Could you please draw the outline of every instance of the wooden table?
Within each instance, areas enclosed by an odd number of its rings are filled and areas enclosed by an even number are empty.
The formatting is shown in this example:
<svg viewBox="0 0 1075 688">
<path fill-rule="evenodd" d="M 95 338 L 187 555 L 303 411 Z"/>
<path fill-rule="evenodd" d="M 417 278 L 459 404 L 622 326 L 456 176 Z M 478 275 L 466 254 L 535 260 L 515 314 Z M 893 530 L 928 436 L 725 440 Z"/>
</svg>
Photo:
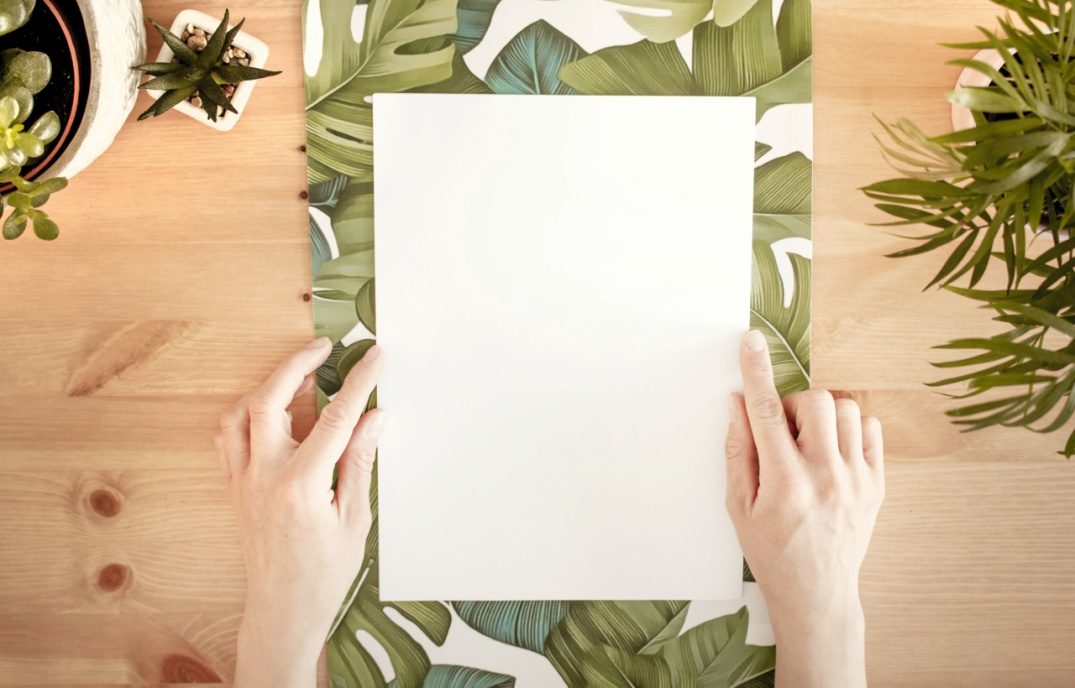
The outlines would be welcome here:
<svg viewBox="0 0 1075 688">
<path fill-rule="evenodd" d="M 236 130 L 222 135 L 177 114 L 125 127 L 112 148 L 49 205 L 62 227 L 61 240 L 49 245 L 29 237 L 0 246 L 0 662 L 0 685 L 92 686 L 189 681 L 212 683 L 230 677 L 245 584 L 239 542 L 211 443 L 219 410 L 264 377 L 284 354 L 310 337 L 312 324 L 306 203 L 300 21 L 298 0 L 261 0 L 232 8 L 273 49 L 269 66 L 285 73 L 261 83 Z M 942 416 L 946 401 L 920 384 L 932 378 L 930 346 L 960 335 L 992 331 L 987 316 L 951 294 L 922 293 L 938 257 L 894 261 L 880 257 L 903 243 L 866 224 L 880 217 L 855 188 L 890 175 L 870 136 L 880 129 L 871 117 L 911 116 L 928 130 L 942 132 L 949 126 L 944 94 L 959 70 L 943 64 L 954 52 L 935 45 L 942 40 L 972 40 L 976 23 L 990 23 L 995 12 L 984 0 L 815 0 L 815 119 L 816 131 L 814 380 L 818 386 L 855 390 L 866 409 L 886 423 L 888 492 L 862 579 L 871 686 L 1069 686 L 1075 682 L 1075 546 L 1075 465 L 1053 454 L 1061 438 L 1008 429 L 961 435 Z M 186 2 L 145 0 L 146 14 L 166 23 Z M 298 404 L 299 424 L 311 422 L 313 399 Z M 208 13 L 222 13 L 226 2 L 197 2 Z"/>
</svg>

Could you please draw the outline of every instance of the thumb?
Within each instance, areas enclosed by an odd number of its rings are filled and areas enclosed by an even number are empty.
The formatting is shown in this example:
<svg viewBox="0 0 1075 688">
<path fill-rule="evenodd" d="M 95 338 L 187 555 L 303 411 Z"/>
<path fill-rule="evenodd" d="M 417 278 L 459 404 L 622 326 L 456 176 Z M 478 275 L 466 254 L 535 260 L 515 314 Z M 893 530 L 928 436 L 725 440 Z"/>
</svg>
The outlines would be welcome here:
<svg viewBox="0 0 1075 688">
<path fill-rule="evenodd" d="M 759 471 L 758 454 L 747 415 L 745 401 L 742 395 L 733 392 L 729 400 L 729 426 L 726 441 L 727 476 L 726 504 L 730 515 L 735 517 L 749 513 L 756 497 L 759 484 Z"/>
<path fill-rule="evenodd" d="M 366 521 L 365 526 L 369 526 L 372 519 L 370 503 L 370 490 L 374 465 L 377 454 L 377 447 L 387 420 L 386 412 L 379 409 L 372 409 L 363 415 L 340 459 L 337 485 L 336 500 L 342 516 L 350 520 Z"/>
</svg>

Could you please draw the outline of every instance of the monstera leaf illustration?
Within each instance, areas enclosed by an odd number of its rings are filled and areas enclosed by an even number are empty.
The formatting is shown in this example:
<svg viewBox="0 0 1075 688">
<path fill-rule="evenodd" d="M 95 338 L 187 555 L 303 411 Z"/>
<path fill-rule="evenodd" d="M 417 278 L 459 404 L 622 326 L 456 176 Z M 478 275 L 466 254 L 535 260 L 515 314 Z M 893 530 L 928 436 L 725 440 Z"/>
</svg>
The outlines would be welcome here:
<svg viewBox="0 0 1075 688">
<path fill-rule="evenodd" d="M 560 80 L 583 93 L 594 95 L 675 95 L 752 96 L 757 99 L 757 118 L 776 105 L 809 102 L 812 94 L 810 0 L 785 0 L 775 28 L 772 17 L 772 5 L 768 2 L 753 3 L 739 19 L 726 27 L 713 22 L 702 22 L 693 28 L 693 75 L 674 43 L 646 40 L 630 45 L 605 48 L 561 68 Z"/>
<path fill-rule="evenodd" d="M 356 10 L 356 3 L 324 0 L 318 4 L 323 28 L 322 57 L 315 73 L 306 79 L 307 143 L 310 183 L 322 182 L 341 174 L 367 179 L 372 163 L 372 115 L 367 98 L 375 92 L 399 92 L 444 80 L 451 75 L 455 46 L 450 37 L 457 29 L 457 0 L 372 0 L 366 9 L 367 17 L 361 41 L 356 43 L 351 33 L 352 15 Z M 307 22 L 308 5 L 304 10 L 304 32 Z"/>
<path fill-rule="evenodd" d="M 311 205 L 321 212 L 311 216 L 316 331 L 334 338 L 331 360 L 318 371 L 319 406 L 337 391 L 350 366 L 374 341 L 366 337 L 346 346 L 340 341 L 359 325 L 376 334 L 373 258 L 373 122 L 369 94 L 380 92 L 692 95 L 752 95 L 758 99 L 758 117 L 777 104 L 810 101 L 810 0 L 784 0 L 774 26 L 771 2 L 755 0 L 617 0 L 622 16 L 648 39 L 631 45 L 608 47 L 590 54 L 543 19 L 529 25 L 505 44 L 482 79 L 471 72 L 462 56 L 484 39 L 500 0 L 371 0 L 320 0 L 324 56 L 306 86 Z M 774 649 L 746 645 L 747 610 L 683 630 L 689 602 L 452 602 L 460 620 L 488 638 L 546 656 L 568 686 L 705 688 L 773 686 Z M 448 604 L 440 602 L 383 603 L 379 594 L 376 474 L 370 500 L 375 522 L 366 546 L 366 561 L 333 627 L 329 645 L 330 685 L 408 688 L 511 688 L 513 677 L 470 667 L 432 664 L 424 647 L 444 643 L 452 620 Z M 765 162 L 755 170 L 754 267 L 751 304 L 752 323 L 768 337 L 780 388 L 785 392 L 809 385 L 809 260 L 791 254 L 794 290 L 788 299 L 770 243 L 792 237 L 810 238 L 810 161 L 799 153 Z M 693 30 L 693 72 L 670 40 Z M 391 664 L 392 681 L 365 643 L 380 645 Z M 361 42 L 351 36 L 352 14 L 367 11 Z M 756 144 L 756 159 L 769 153 L 769 146 Z M 392 618 L 406 618 L 406 629 Z"/>
</svg>

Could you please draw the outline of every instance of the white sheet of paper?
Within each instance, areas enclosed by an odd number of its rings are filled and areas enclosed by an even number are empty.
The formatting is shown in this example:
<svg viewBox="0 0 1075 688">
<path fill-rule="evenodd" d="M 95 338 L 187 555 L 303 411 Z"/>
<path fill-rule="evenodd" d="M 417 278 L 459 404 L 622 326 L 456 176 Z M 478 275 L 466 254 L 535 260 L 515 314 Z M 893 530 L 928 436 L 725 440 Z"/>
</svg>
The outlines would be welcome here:
<svg viewBox="0 0 1075 688">
<path fill-rule="evenodd" d="M 374 96 L 377 338 L 387 358 L 377 397 L 391 418 L 379 452 L 380 581 L 383 600 L 726 599 L 742 597 L 742 554 L 724 505 L 728 393 L 739 388 L 738 342 L 748 326 L 751 270 L 754 99 L 689 97 L 571 97 L 387 94 Z"/>
</svg>

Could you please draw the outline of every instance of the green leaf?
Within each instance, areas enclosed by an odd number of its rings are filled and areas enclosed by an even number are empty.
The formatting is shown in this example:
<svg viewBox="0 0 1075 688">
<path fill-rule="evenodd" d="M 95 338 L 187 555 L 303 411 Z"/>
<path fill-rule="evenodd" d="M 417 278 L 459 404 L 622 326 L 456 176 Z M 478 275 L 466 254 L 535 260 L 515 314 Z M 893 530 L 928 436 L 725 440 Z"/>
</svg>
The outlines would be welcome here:
<svg viewBox="0 0 1075 688">
<path fill-rule="evenodd" d="M 376 92 L 402 92 L 415 87 L 442 81 L 449 76 L 455 48 L 453 44 L 427 52 L 404 54 L 399 51 L 402 47 L 420 41 L 454 34 L 457 26 L 456 13 L 457 0 L 372 0 L 369 5 L 362 39 L 356 48 L 350 34 L 350 13 L 323 3 L 322 22 L 327 28 L 324 56 L 340 55 L 339 65 L 325 65 L 325 58 L 307 91 L 307 110 L 330 98 L 351 105 L 364 104 L 366 97 Z M 330 26 L 324 6 L 332 8 L 332 20 L 340 23 L 340 27 Z M 321 68 L 326 68 L 330 71 L 322 77 Z M 345 37 L 336 32 L 347 32 Z"/>
<path fill-rule="evenodd" d="M 993 113 L 1019 113 L 1027 111 L 1029 108 L 1025 102 L 1018 101 L 998 90 L 993 88 L 965 87 L 954 90 L 947 94 L 947 99 L 955 105 L 980 112 Z"/>
<path fill-rule="evenodd" d="M 469 667 L 446 665 L 433 665 L 426 676 L 422 688 L 514 688 L 516 680 L 512 677 Z M 399 685 L 395 680 L 388 684 L 390 688 L 395 688 Z"/>
<path fill-rule="evenodd" d="M 223 52 L 230 17 L 229 12 L 226 8 L 223 17 L 219 24 L 212 32 L 206 46 L 198 56 L 196 65 L 203 74 L 216 65 Z"/>
<path fill-rule="evenodd" d="M 37 137 L 28 133 L 19 133 L 14 136 L 16 145 L 25 153 L 28 158 L 35 158 L 41 156 L 44 152 L 44 143 Z"/>
<path fill-rule="evenodd" d="M 307 106 L 319 101 L 328 93 L 338 88 L 361 67 L 362 61 L 359 45 L 354 39 L 352 33 L 352 15 L 356 12 L 368 13 L 368 9 L 350 2 L 317 2 L 323 33 L 319 42 L 322 47 L 322 56 L 313 75 L 305 74 L 305 101 Z M 305 2 L 302 9 L 302 28 L 304 37 L 310 35 L 307 28 L 309 3 Z"/>
<path fill-rule="evenodd" d="M 183 63 L 189 65 L 195 64 L 197 60 L 198 54 L 188 47 L 186 43 L 151 18 L 147 18 L 150 23 L 160 34 L 175 56 Z"/>
<path fill-rule="evenodd" d="M 30 17 L 35 4 L 35 0 L 5 0 L 0 5 L 0 36 L 5 35 L 21 27 L 26 24 Z"/>
<path fill-rule="evenodd" d="M 61 128 L 61 122 L 58 115 L 55 111 L 48 111 L 34 122 L 27 133 L 40 139 L 43 144 L 49 144 L 59 135 Z"/>
<path fill-rule="evenodd" d="M 0 127 L 8 128 L 17 121 L 20 113 L 20 108 L 19 104 L 15 98 L 11 96 L 0 97 Z"/>
<path fill-rule="evenodd" d="M 784 0 L 781 6 L 776 25 L 777 34 L 783 71 L 786 72 L 805 59 L 812 55 L 812 5 L 811 0 Z"/>
<path fill-rule="evenodd" d="M 182 68 L 182 65 L 170 62 L 157 62 L 153 63 L 147 63 L 135 66 L 130 69 L 140 71 L 153 76 L 157 76 L 175 71 Z"/>
<path fill-rule="evenodd" d="M 34 105 L 34 98 L 30 91 L 19 82 L 12 82 L 0 84 L 0 99 L 10 97 L 14 99 L 18 105 L 17 115 L 15 119 L 3 124 L 4 119 L 0 119 L 0 123 L 4 126 L 10 126 L 11 122 L 16 122 L 21 123 L 26 121 L 32 113 Z"/>
<path fill-rule="evenodd" d="M 666 663 L 659 657 L 635 654 L 599 643 L 586 653 L 581 667 L 583 684 L 587 688 L 633 688 L 643 686 L 647 688 L 674 688 L 672 674 Z"/>
<path fill-rule="evenodd" d="M 332 177 L 340 175 L 359 177 L 372 171 L 373 157 L 373 108 L 367 105 L 351 105 L 328 99 L 314 110 L 307 110 L 307 153 L 311 160 L 320 163 L 331 172 Z"/>
<path fill-rule="evenodd" d="M 561 68 L 587 55 L 576 43 L 544 20 L 538 20 L 524 29 L 507 43 L 491 64 L 484 80 L 495 93 L 510 94 L 576 95 L 580 92 L 561 81 L 558 75 Z"/>
<path fill-rule="evenodd" d="M 754 96 L 757 100 L 757 119 L 773 107 L 781 104 L 810 102 L 812 97 L 812 58 L 807 55 L 794 62 L 782 60 L 777 33 L 772 24 L 771 4 L 759 3 L 739 22 L 727 28 L 721 27 L 711 22 L 703 22 L 694 29 L 693 47 L 694 77 L 702 94 L 725 96 L 743 95 Z M 798 45 L 797 50 L 806 50 L 806 45 Z"/>
<path fill-rule="evenodd" d="M 452 37 L 460 55 L 466 54 L 481 42 L 491 22 L 493 13 L 501 0 L 459 0 L 457 12 L 458 29 Z"/>
<path fill-rule="evenodd" d="M 311 259 L 312 275 L 317 275 L 322 264 L 331 259 L 331 249 L 326 238 L 317 221 L 311 213 L 309 218 L 311 246 Z"/>
<path fill-rule="evenodd" d="M 563 67 L 559 74 L 561 81 L 580 92 L 591 95 L 694 95 L 699 91 L 675 43 L 657 43 L 644 40 L 635 44 L 605 48 Z"/>
<path fill-rule="evenodd" d="M 411 89 L 407 92 L 418 93 L 463 94 L 489 94 L 493 92 L 486 83 L 472 73 L 461 55 L 457 53 L 452 62 L 452 73 L 450 77 L 443 81 Z"/>
<path fill-rule="evenodd" d="M 31 93 L 36 95 L 47 86 L 51 79 L 52 73 L 52 67 L 51 62 L 47 54 L 37 51 L 26 51 L 14 55 L 4 62 L 3 80 L 8 83 L 11 79 L 15 79 L 22 83 Z"/>
<path fill-rule="evenodd" d="M 759 648 L 745 644 L 749 620 L 748 609 L 744 606 L 734 614 L 710 620 L 692 628 L 682 635 L 662 645 L 660 654 L 672 670 L 677 686 L 733 686 L 742 680 L 773 669 L 775 657 L 766 654 L 772 648 Z"/>
<path fill-rule="evenodd" d="M 713 9 L 713 0 L 617 0 L 616 4 L 632 8 L 618 12 L 630 26 L 650 40 L 660 43 L 671 41 L 687 33 L 700 22 Z M 639 13 L 638 9 L 645 10 Z"/>
<path fill-rule="evenodd" d="M 334 342 L 338 342 L 355 328 L 359 323 L 353 301 L 328 300 L 318 297 L 315 292 L 313 303 L 314 307 L 315 337 L 327 337 Z"/>
<path fill-rule="evenodd" d="M 339 391 L 342 386 L 342 380 L 339 375 L 337 368 L 339 360 L 343 352 L 346 347 L 340 342 L 335 342 L 329 356 L 323 364 L 316 370 L 316 378 L 318 390 L 328 397 L 334 395 Z"/>
<path fill-rule="evenodd" d="M 244 81 L 257 80 L 277 75 L 282 72 L 234 64 L 228 65 L 221 65 L 213 69 L 213 73 L 222 77 L 225 83 L 236 84 Z"/>
<path fill-rule="evenodd" d="M 463 622 L 483 635 L 503 643 L 544 654 L 546 640 L 552 628 L 564 618 L 571 603 L 560 601 L 458 601 L 451 604 Z"/>
<path fill-rule="evenodd" d="M 350 371 L 376 343 L 373 339 L 365 339 L 353 343 L 347 346 L 341 354 L 337 366 L 337 374 L 341 380 L 345 380 Z"/>
<path fill-rule="evenodd" d="M 227 111 L 238 114 L 237 109 L 232 105 L 231 101 L 221 88 L 211 77 L 206 77 L 198 82 L 198 91 L 204 102 L 208 101 L 214 105 L 222 108 Z"/>
<path fill-rule="evenodd" d="M 356 310 L 359 320 L 372 334 L 376 335 L 375 294 L 375 279 L 372 278 L 362 285 L 356 294 L 355 301 Z"/>
<path fill-rule="evenodd" d="M 811 239 L 811 215 L 806 214 L 771 215 L 755 213 L 753 223 L 753 234 L 754 240 L 770 244 L 777 241 L 790 238 L 796 238 Z"/>
<path fill-rule="evenodd" d="M 152 117 L 158 116 L 166 112 L 187 99 L 195 92 L 197 87 L 194 83 L 189 86 L 175 89 L 166 92 L 138 117 L 139 121 Z"/>
<path fill-rule="evenodd" d="M 348 176 L 340 175 L 325 182 L 310 185 L 308 191 L 308 199 L 310 207 L 319 207 L 324 206 L 333 207 L 337 204 L 340 194 L 347 185 L 349 180 Z"/>
<path fill-rule="evenodd" d="M 677 601 L 617 602 L 611 601 L 571 602 L 565 617 L 552 630 L 546 641 L 545 654 L 571 688 L 587 685 L 584 669 L 590 654 L 601 645 L 632 654 L 638 654 L 657 638 L 664 638 L 676 635 L 682 627 L 687 602 Z M 615 658 L 604 656 L 615 664 Z"/>
<path fill-rule="evenodd" d="M 755 8 L 759 5 L 769 5 L 771 10 L 771 5 L 767 2 L 760 2 L 757 0 L 714 0 L 713 13 L 713 22 L 719 26 L 726 27 L 731 25 L 739 21 L 748 14 L 751 9 Z"/>
<path fill-rule="evenodd" d="M 139 89 L 154 90 L 170 90 L 178 88 L 187 87 L 195 83 L 195 79 L 190 78 L 193 71 L 191 67 L 183 67 L 183 68 L 151 79 L 139 85 Z"/>
<path fill-rule="evenodd" d="M 57 224 L 49 218 L 39 214 L 33 221 L 33 229 L 36 236 L 43 240 L 50 241 L 56 239 L 59 233 L 59 228 Z"/>
<path fill-rule="evenodd" d="M 810 352 L 810 311 L 811 297 L 810 260 L 790 253 L 794 277 L 794 290 L 790 306 L 784 306 L 785 295 L 783 285 L 772 250 L 764 243 L 755 241 L 753 245 L 753 261 L 751 307 L 751 327 L 760 331 L 765 335 L 771 354 L 776 385 L 781 395 L 809 388 Z"/>
<path fill-rule="evenodd" d="M 754 213 L 785 214 L 809 214 L 812 209 L 811 193 L 812 171 L 812 162 L 800 152 L 794 152 L 765 163 L 755 169 L 754 206 Z"/>
<path fill-rule="evenodd" d="M 758 121 L 771 108 L 785 104 L 808 103 L 812 100 L 812 57 L 808 57 L 789 71 L 770 81 L 742 94 L 755 97 L 757 101 L 757 117 Z"/>
<path fill-rule="evenodd" d="M 2 232 L 4 239 L 11 240 L 19 238 L 23 233 L 26 227 L 27 221 L 27 217 L 25 213 L 16 212 L 12 211 L 4 221 Z"/>
</svg>

